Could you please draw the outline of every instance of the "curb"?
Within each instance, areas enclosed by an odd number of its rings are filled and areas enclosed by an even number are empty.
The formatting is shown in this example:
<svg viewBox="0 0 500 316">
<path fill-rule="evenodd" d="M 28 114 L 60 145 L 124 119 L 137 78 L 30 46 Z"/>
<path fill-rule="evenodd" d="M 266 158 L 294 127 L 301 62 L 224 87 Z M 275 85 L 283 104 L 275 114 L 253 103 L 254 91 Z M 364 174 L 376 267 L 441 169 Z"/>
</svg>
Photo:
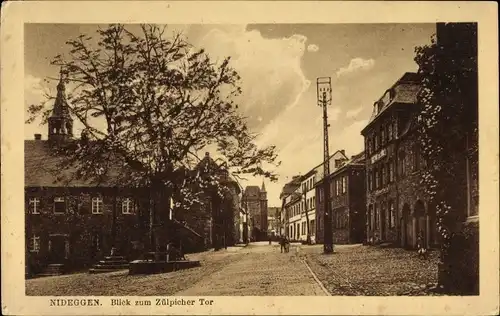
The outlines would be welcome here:
<svg viewBox="0 0 500 316">
<path fill-rule="evenodd" d="M 317 277 L 310 267 L 306 261 L 307 260 L 301 259 L 313 277 L 316 282 L 320 287 L 322 290 L 326 295 L 327 296 L 332 296 L 331 294 L 325 287 L 322 283 Z"/>
</svg>

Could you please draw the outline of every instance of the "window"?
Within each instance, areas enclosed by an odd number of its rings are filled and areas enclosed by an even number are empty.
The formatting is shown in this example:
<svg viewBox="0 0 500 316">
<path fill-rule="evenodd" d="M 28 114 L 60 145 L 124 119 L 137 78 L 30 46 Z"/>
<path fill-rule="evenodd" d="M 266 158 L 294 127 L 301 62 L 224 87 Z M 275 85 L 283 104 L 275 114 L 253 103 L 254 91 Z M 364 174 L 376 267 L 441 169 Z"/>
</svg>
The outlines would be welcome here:
<svg viewBox="0 0 500 316">
<path fill-rule="evenodd" d="M 383 126 L 381 129 L 381 145 L 384 145 L 385 143 L 385 139 L 386 141 L 385 137 L 386 137 L 385 133 L 385 129 Z"/>
<path fill-rule="evenodd" d="M 373 206 L 371 205 L 370 204 L 367 216 L 368 228 L 370 231 L 372 228 L 372 210 Z"/>
<path fill-rule="evenodd" d="M 394 162 L 392 161 L 390 161 L 388 165 L 389 169 L 389 182 L 393 182 L 394 180 Z"/>
<path fill-rule="evenodd" d="M 342 192 L 343 194 L 346 193 L 347 179 L 347 177 L 345 176 L 343 177 L 342 178 Z"/>
<path fill-rule="evenodd" d="M 65 213 L 66 211 L 66 206 L 65 199 L 62 197 L 57 197 L 55 198 L 54 199 L 54 213 L 59 214 Z"/>
<path fill-rule="evenodd" d="M 379 135 L 375 134 L 374 141 L 374 151 L 378 150 L 379 143 L 378 140 L 378 136 Z"/>
<path fill-rule="evenodd" d="M 125 214 L 132 214 L 133 202 L 131 198 L 125 198 L 122 202 L 122 213 Z"/>
<path fill-rule="evenodd" d="M 31 214 L 40 214 L 40 199 L 36 197 L 34 198 L 30 198 L 29 201 L 29 210 Z"/>
<path fill-rule="evenodd" d="M 389 218 L 390 222 L 389 224 L 390 228 L 395 228 L 396 224 L 396 216 L 394 208 L 394 205 L 392 201 L 390 202 L 389 203 Z"/>
<path fill-rule="evenodd" d="M 406 157 L 404 152 L 400 152 L 399 162 L 400 166 L 399 168 L 400 172 L 398 173 L 402 176 L 405 176 L 406 174 Z"/>
<path fill-rule="evenodd" d="M 375 207 L 375 214 L 374 214 L 375 216 L 374 221 L 375 225 L 374 225 L 376 230 L 377 229 L 379 228 L 379 208 L 376 204 Z"/>
<path fill-rule="evenodd" d="M 392 121 L 388 126 L 388 141 L 391 141 L 393 136 L 393 130 Z"/>
<path fill-rule="evenodd" d="M 381 169 L 382 173 L 382 186 L 385 186 L 386 185 L 387 177 L 386 179 L 387 174 L 385 165 L 382 165 Z"/>
<path fill-rule="evenodd" d="M 92 199 L 92 214 L 102 214 L 103 212 L 103 201 L 101 197 L 95 197 L 93 198 Z"/>
<path fill-rule="evenodd" d="M 30 252 L 38 253 L 40 249 L 40 238 L 39 236 L 33 235 L 33 236 L 30 240 Z"/>
<path fill-rule="evenodd" d="M 380 186 L 380 179 L 379 170 L 377 169 L 375 169 L 375 189 L 378 189 Z"/>
<path fill-rule="evenodd" d="M 313 197 L 313 209 L 317 208 L 316 207 L 316 199 L 317 198 Z"/>
</svg>

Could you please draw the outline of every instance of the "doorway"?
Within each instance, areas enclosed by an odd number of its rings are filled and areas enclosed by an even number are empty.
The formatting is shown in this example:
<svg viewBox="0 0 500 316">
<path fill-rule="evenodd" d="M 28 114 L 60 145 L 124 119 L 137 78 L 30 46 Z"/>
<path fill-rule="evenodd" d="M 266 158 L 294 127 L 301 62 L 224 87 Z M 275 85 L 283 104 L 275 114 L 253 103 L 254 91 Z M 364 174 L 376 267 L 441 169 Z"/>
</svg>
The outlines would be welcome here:
<svg viewBox="0 0 500 316">
<path fill-rule="evenodd" d="M 410 212 L 410 208 L 408 204 L 404 204 L 402 211 L 402 217 L 400 221 L 401 231 L 401 243 L 402 247 L 409 247 L 411 242 L 411 229 Z"/>
<path fill-rule="evenodd" d="M 428 247 L 427 226 L 427 224 L 425 212 L 425 207 L 422 201 L 421 200 L 417 200 L 414 211 L 415 225 L 415 236 L 422 235 L 425 245 L 425 247 Z"/>
<path fill-rule="evenodd" d="M 64 262 L 66 255 L 66 236 L 62 235 L 51 235 L 49 241 L 49 263 L 54 264 L 59 264 Z"/>
</svg>

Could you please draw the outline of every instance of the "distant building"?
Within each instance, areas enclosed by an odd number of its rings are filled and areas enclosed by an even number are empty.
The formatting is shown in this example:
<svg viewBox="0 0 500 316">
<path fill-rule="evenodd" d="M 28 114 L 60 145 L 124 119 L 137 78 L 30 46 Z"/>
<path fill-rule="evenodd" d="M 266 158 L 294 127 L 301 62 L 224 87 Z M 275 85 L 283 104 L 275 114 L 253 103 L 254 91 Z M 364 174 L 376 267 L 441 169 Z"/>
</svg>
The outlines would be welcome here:
<svg viewBox="0 0 500 316">
<path fill-rule="evenodd" d="M 318 242 L 318 231 L 322 232 L 322 225 L 321 227 L 323 213 L 317 211 L 316 185 L 323 177 L 324 171 L 322 163 L 313 168 L 303 175 L 294 177 L 292 181 L 284 186 L 281 195 L 283 210 L 281 213 L 281 222 L 283 226 L 283 231 L 286 236 L 292 240 L 303 241 L 307 240 L 308 230 L 312 243 Z M 339 150 L 330 156 L 329 165 L 330 163 L 330 173 L 339 168 L 348 159 L 343 150 Z"/>
<path fill-rule="evenodd" d="M 365 167 L 364 163 L 365 157 L 364 152 L 357 155 L 352 156 L 350 160 L 342 162 L 335 171 L 331 173 L 328 179 L 330 191 L 329 193 L 332 218 L 333 236 L 333 240 L 334 244 L 358 243 L 363 242 L 365 231 L 365 218 L 366 214 L 365 197 Z M 323 179 L 316 185 L 316 192 L 318 207 L 322 212 L 324 204 L 324 193 Z M 324 235 L 324 226 L 318 229 L 318 242 L 323 242 Z"/>
<path fill-rule="evenodd" d="M 250 233 L 253 240 L 267 240 L 267 230 L 268 226 L 267 219 L 268 215 L 267 204 L 267 193 L 263 182 L 261 188 L 257 186 L 247 186 L 243 193 L 242 200 L 243 206 L 247 211 L 250 218 L 250 224 L 252 228 Z"/>
<path fill-rule="evenodd" d="M 279 222 L 280 208 L 278 207 L 268 207 L 268 227 L 267 232 L 268 230 L 268 235 L 272 236 L 276 236 L 279 235 Z"/>
</svg>

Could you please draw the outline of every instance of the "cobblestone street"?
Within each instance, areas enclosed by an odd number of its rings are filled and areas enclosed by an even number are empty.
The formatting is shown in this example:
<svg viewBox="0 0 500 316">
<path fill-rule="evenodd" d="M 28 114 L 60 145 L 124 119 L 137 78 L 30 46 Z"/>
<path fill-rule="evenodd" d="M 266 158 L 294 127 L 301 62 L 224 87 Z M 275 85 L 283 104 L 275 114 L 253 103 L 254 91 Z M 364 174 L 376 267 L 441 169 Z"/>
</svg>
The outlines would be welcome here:
<svg viewBox="0 0 500 316">
<path fill-rule="evenodd" d="M 188 258 L 201 261 L 201 267 L 161 274 L 129 276 L 126 270 L 111 273 L 95 274 L 79 273 L 60 276 L 32 279 L 26 281 L 26 295 L 171 295 L 188 296 L 192 295 L 207 296 L 300 296 L 327 295 L 326 290 L 331 295 L 433 295 L 428 288 L 437 281 L 437 252 L 431 252 L 428 260 L 417 259 L 415 252 L 398 249 L 356 245 L 336 245 L 335 254 L 326 256 L 322 254 L 322 245 L 304 246 L 292 245 L 289 253 L 280 253 L 279 245 L 275 243 L 270 247 L 267 242 L 251 243 L 248 247 L 233 247 L 216 252 L 212 251 L 189 255 Z M 321 284 L 315 280 L 313 273 Z"/>
<path fill-rule="evenodd" d="M 26 295 L 178 295 L 285 295 L 326 295 L 321 287 L 316 281 L 301 258 L 296 247 L 292 247 L 289 253 L 284 254 L 280 253 L 279 245 L 275 244 L 269 246 L 267 242 L 251 244 L 244 248 L 235 247 L 216 252 L 208 252 L 187 256 L 192 259 L 201 261 L 202 267 L 162 274 L 139 276 L 129 276 L 127 271 L 99 274 L 92 274 L 82 273 L 60 276 L 32 279 L 26 281 Z"/>
</svg>

